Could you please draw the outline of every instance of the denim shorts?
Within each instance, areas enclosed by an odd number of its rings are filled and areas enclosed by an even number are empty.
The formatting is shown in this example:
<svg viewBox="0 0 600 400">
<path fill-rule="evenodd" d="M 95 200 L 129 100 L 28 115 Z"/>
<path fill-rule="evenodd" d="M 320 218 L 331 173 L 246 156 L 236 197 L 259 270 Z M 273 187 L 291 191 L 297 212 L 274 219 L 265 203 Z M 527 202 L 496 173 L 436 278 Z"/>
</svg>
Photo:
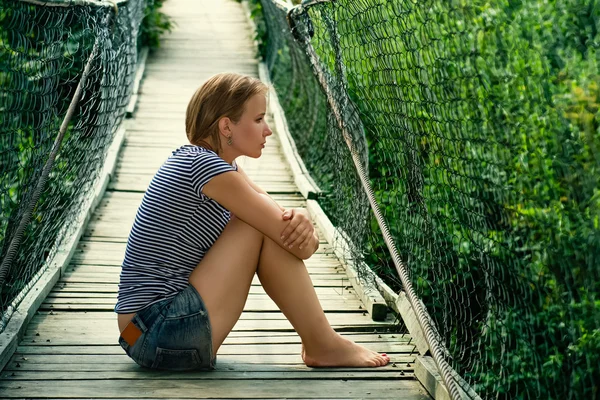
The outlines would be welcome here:
<svg viewBox="0 0 600 400">
<path fill-rule="evenodd" d="M 119 343 L 129 357 L 141 366 L 154 369 L 176 371 L 199 370 L 211 370 L 215 368 L 216 357 L 212 358 L 212 338 L 209 317 L 204 302 L 195 288 L 190 285 L 174 297 L 157 302 L 136 313 L 131 321 L 143 332 L 132 347 L 119 335 Z"/>
</svg>

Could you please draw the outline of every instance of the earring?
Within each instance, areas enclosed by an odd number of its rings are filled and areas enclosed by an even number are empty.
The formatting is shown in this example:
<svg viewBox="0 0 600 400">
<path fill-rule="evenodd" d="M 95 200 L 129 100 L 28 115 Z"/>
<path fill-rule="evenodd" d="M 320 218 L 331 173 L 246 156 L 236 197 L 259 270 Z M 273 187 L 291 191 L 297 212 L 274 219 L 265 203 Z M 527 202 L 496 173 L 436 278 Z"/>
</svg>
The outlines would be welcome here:
<svg viewBox="0 0 600 400">
<path fill-rule="evenodd" d="M 232 140 L 232 136 L 229 136 L 227 140 L 227 144 L 230 146 L 231 146 L 233 142 Z"/>
</svg>

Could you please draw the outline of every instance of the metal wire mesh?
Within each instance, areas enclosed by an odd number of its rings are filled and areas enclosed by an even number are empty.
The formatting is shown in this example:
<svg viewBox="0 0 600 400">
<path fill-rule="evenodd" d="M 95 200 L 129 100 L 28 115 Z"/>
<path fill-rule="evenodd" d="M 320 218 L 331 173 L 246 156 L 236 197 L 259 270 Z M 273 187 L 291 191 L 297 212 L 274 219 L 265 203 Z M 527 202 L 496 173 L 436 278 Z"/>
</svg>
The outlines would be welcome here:
<svg viewBox="0 0 600 400">
<path fill-rule="evenodd" d="M 324 105 L 325 94 L 313 90 L 318 81 L 307 73 L 308 58 L 313 50 L 326 77 L 325 88 L 344 112 L 343 121 L 367 169 L 377 201 L 416 291 L 434 321 L 439 341 L 448 350 L 447 361 L 483 398 L 598 398 L 600 359 L 600 195 L 600 152 L 600 69 L 600 8 L 596 1 L 459 1 L 361 0 L 309 1 L 289 16 L 296 43 L 285 26 L 285 7 L 271 0 L 258 3 L 264 19 L 263 50 L 284 108 L 300 154 L 320 187 L 328 194 L 320 201 L 336 225 L 352 239 L 354 257 L 363 259 L 396 289 L 402 288 L 376 222 L 371 214 L 337 120 Z"/>
<path fill-rule="evenodd" d="M 84 86 L 81 99 L 65 135 L 46 184 L 5 278 L 0 284 L 0 307 L 4 314 L 0 326 L 1 330 L 33 277 L 55 253 L 62 240 L 72 231 L 74 220 L 85 203 L 101 169 L 107 149 L 126 111 L 136 67 L 138 34 L 146 0 L 119 1 L 117 16 L 111 2 L 52 2 L 48 5 L 8 0 L 0 0 L 0 169 L 0 206 L 2 213 L 0 224 L 1 260 L 6 258 L 12 241 L 46 162 L 86 64 L 96 42 L 98 51 L 91 61 L 91 69 Z"/>
<path fill-rule="evenodd" d="M 359 179 L 346 145 L 339 135 L 324 135 L 323 132 L 339 126 L 318 80 L 313 75 L 312 68 L 303 48 L 296 43 L 287 21 L 286 16 L 289 6 L 281 2 L 265 1 L 260 3 L 250 3 L 259 35 L 269 32 L 268 40 L 262 40 L 259 45 L 269 71 L 271 79 L 278 93 L 279 100 L 286 113 L 286 119 L 299 153 L 304 160 L 309 160 L 306 167 L 315 179 L 323 193 L 319 200 L 330 208 L 340 207 L 340 215 L 353 214 L 356 222 L 369 223 L 369 204 L 363 189 L 357 183 Z M 343 231 L 345 219 L 338 219 L 335 213 L 329 217 Z M 347 121 L 351 121 L 350 106 L 341 110 L 346 113 Z M 366 155 L 366 146 L 360 148 L 361 154 Z M 349 250 L 353 252 L 361 247 L 358 241 L 358 245 Z M 359 270 L 362 277 L 368 278 L 364 271 Z M 347 197 L 354 198 L 354 203 L 346 201 Z M 321 167 L 326 163 L 330 164 L 328 168 Z M 365 164 L 369 161 L 363 157 Z"/>
</svg>

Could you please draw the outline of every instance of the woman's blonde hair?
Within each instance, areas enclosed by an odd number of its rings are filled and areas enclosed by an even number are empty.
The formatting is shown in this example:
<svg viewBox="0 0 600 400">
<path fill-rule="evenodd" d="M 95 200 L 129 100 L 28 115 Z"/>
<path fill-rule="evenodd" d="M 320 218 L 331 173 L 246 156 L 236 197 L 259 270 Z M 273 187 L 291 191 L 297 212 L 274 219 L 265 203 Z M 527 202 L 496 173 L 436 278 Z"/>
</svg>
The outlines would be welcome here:
<svg viewBox="0 0 600 400">
<path fill-rule="evenodd" d="M 195 145 L 206 144 L 205 138 L 211 138 L 213 144 L 219 147 L 215 151 L 219 154 L 221 147 L 221 143 L 218 123 L 221 118 L 228 117 L 235 123 L 239 122 L 245 109 L 246 102 L 256 94 L 268 94 L 268 86 L 258 79 L 234 73 L 221 73 L 210 78 L 195 92 L 188 105 L 186 113 L 186 133 L 190 143 Z"/>
</svg>

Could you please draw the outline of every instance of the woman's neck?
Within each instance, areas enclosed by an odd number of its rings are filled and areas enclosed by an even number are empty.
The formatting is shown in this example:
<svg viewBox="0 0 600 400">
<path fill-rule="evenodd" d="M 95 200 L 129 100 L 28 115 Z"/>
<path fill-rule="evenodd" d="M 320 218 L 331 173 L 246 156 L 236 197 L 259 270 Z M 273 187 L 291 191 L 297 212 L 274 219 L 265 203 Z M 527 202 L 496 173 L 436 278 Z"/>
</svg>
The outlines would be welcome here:
<svg viewBox="0 0 600 400">
<path fill-rule="evenodd" d="M 233 155 L 227 153 L 226 149 L 221 149 L 221 151 L 217 151 L 217 146 L 214 146 L 211 142 L 203 140 L 200 140 L 197 145 L 201 147 L 205 148 L 214 152 L 226 162 L 231 165 L 233 165 L 233 162 L 237 156 Z"/>
</svg>

